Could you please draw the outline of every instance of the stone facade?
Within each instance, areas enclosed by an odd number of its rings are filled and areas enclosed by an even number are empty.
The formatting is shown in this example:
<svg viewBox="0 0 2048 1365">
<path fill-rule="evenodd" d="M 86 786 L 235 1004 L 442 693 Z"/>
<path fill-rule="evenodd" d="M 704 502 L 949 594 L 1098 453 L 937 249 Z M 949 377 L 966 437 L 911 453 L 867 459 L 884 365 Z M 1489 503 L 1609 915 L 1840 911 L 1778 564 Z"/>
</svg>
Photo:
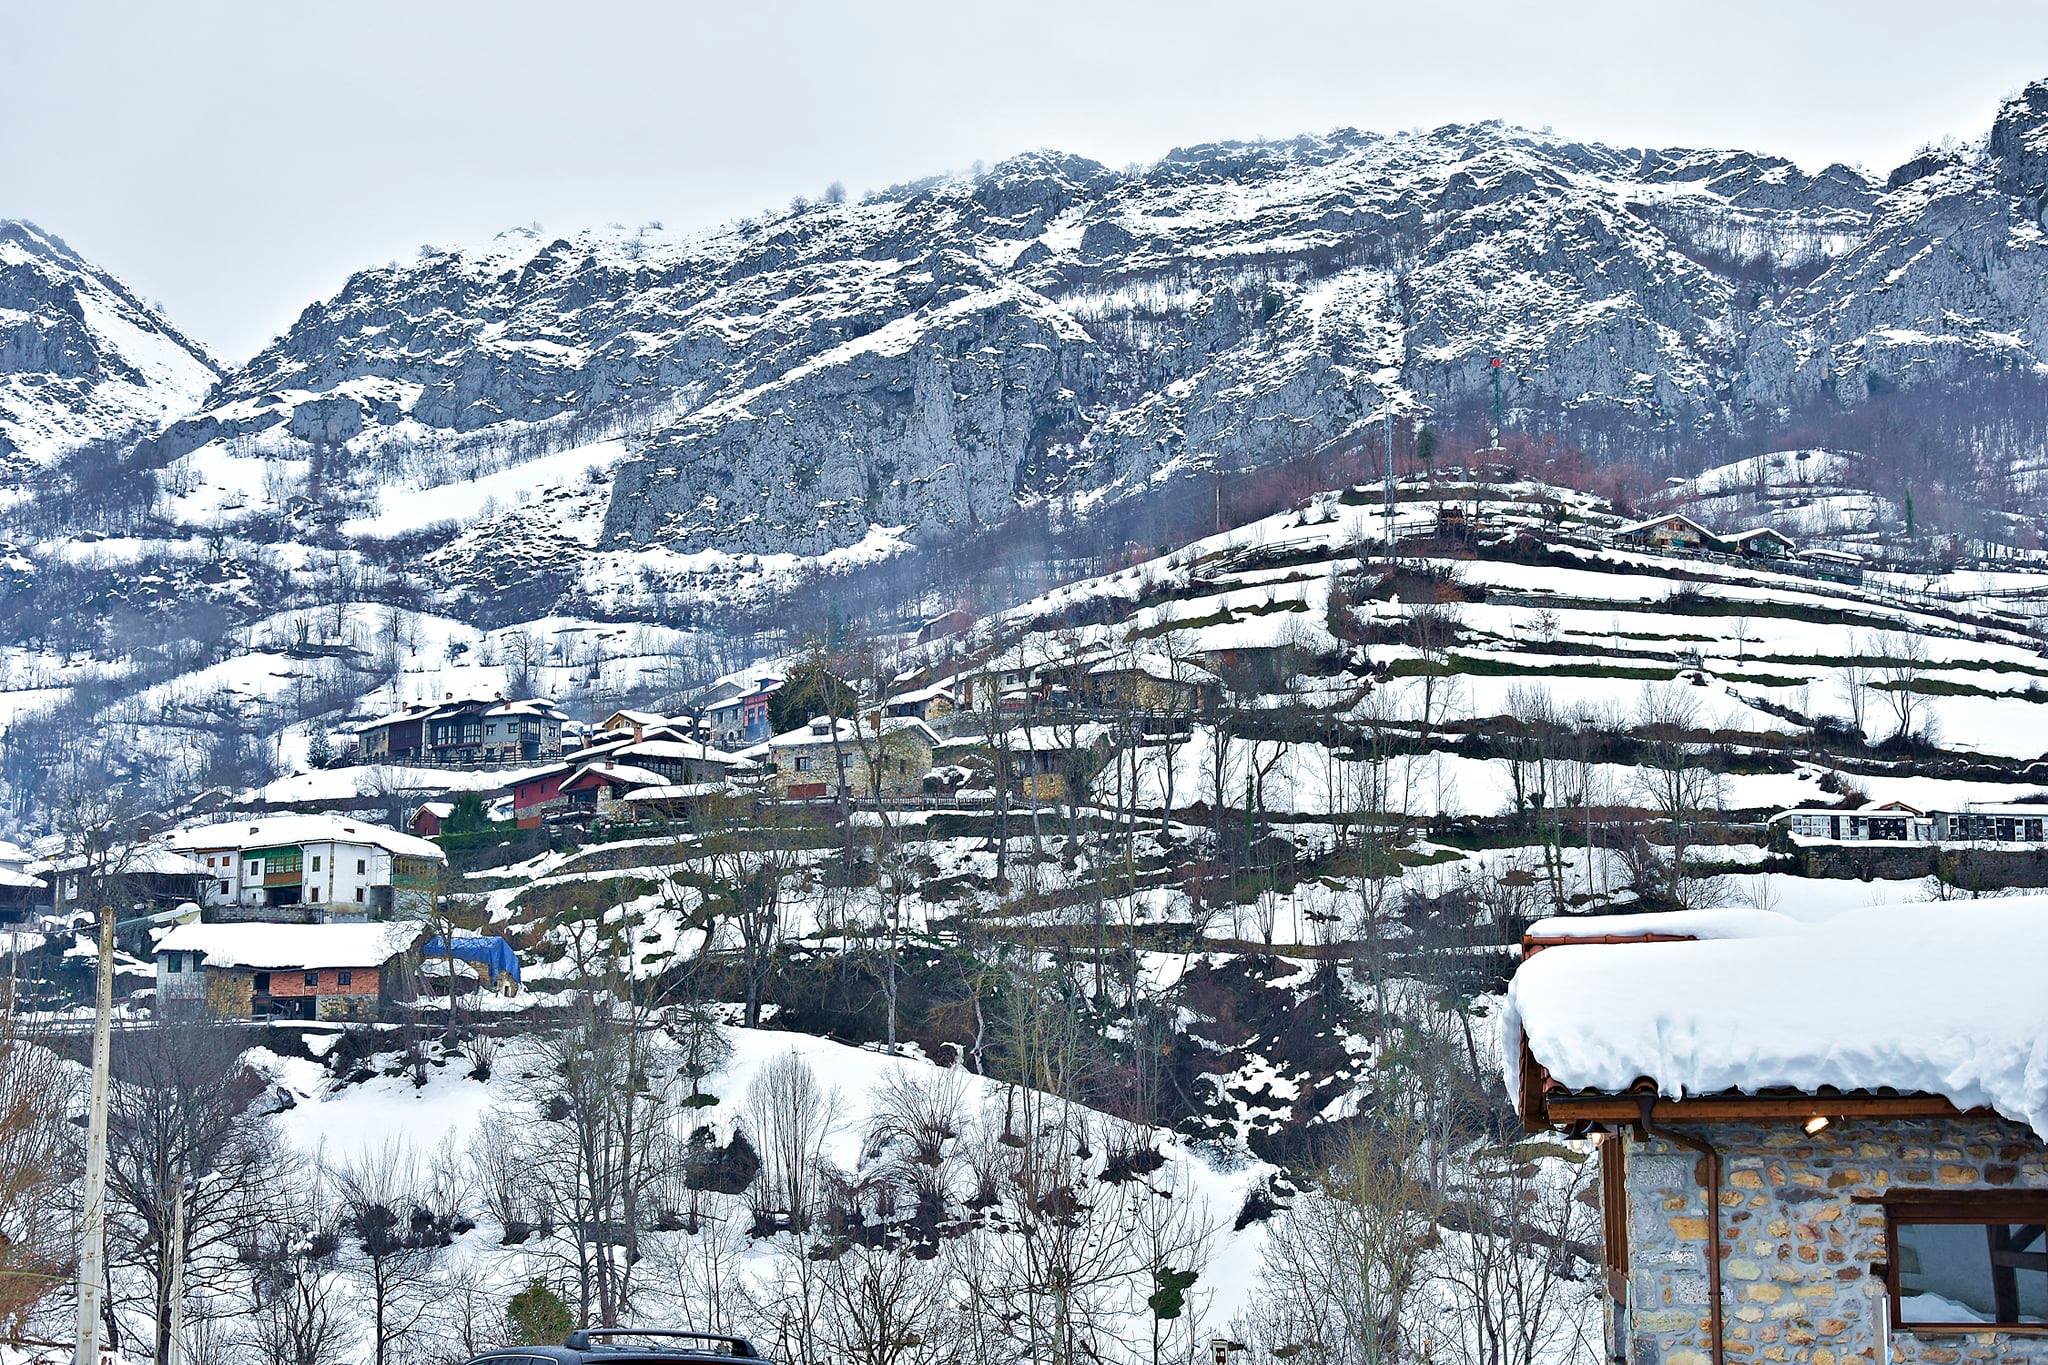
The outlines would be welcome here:
<svg viewBox="0 0 2048 1365">
<path fill-rule="evenodd" d="M 1970 1116 L 1940 1120 L 1844 1120 L 1811 1137 L 1794 1125 L 1671 1125 L 1710 1140 L 1722 1154 L 1723 1303 L 1726 1359 L 1730 1362 L 1810 1362 L 1816 1365 L 1880 1362 L 1886 1304 L 1881 1268 L 1887 1260 L 1885 1209 L 1873 1200 L 1898 1191 L 2037 1191 L 2048 1189 L 2048 1147 L 2027 1127 L 1997 1119 Z M 1629 1365 L 1710 1365 L 1708 1321 L 1708 1216 L 1699 1154 L 1656 1138 L 1624 1140 L 1629 1303 L 1626 1339 Z M 1916 1333 L 1902 1329 L 1891 1334 L 1891 1361 L 1939 1365 L 2048 1365 L 2048 1336 L 1975 1332 Z"/>
</svg>

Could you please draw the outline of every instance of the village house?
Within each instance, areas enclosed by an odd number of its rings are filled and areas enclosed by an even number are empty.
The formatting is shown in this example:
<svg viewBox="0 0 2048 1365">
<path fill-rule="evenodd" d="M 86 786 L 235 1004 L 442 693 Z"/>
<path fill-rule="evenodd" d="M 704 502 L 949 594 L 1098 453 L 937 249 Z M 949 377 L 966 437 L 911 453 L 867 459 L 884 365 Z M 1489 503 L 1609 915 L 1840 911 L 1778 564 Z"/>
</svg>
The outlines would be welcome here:
<svg viewBox="0 0 2048 1365">
<path fill-rule="evenodd" d="M 1013 796 L 1030 803 L 1058 803 L 1085 789 L 1089 779 L 1099 770 L 1110 748 L 1110 727 L 1098 721 L 1011 727 L 991 737 L 981 735 L 961 736 L 944 740 L 934 752 L 933 762 L 943 780 L 937 785 L 947 791 L 992 789 L 1001 780 Z"/>
<path fill-rule="evenodd" d="M 1944 843 L 2037 844 L 2048 842 L 2048 805 L 2005 805 L 1975 802 L 1955 811 L 1924 811 L 1897 800 L 1844 809 L 1798 808 L 1779 813 L 1771 822 L 1783 824 L 1796 843 L 1849 843 L 1890 842 L 1920 844 Z"/>
<path fill-rule="evenodd" d="M 237 820 L 174 832 L 164 840 L 168 848 L 198 861 L 204 873 L 199 902 L 224 918 L 312 921 L 361 918 L 380 919 L 424 913 L 428 908 L 432 884 L 447 860 L 441 848 L 425 839 L 359 820 L 323 814 L 294 814 Z"/>
<path fill-rule="evenodd" d="M 1939 813 L 1934 817 L 1937 825 L 1936 837 L 1947 842 L 1975 842 L 2017 844 L 2038 844 L 2048 840 L 2048 806 L 1971 804 L 1960 811 Z"/>
<path fill-rule="evenodd" d="M 0 925 L 17 925 L 49 905 L 51 883 L 39 873 L 39 867 L 26 851 L 11 842 L 0 841 Z"/>
<path fill-rule="evenodd" d="M 648 770 L 657 775 L 657 781 L 674 784 L 690 784 L 722 780 L 731 770 L 750 766 L 737 755 L 693 739 L 647 739 L 618 747 L 610 751 L 607 758 Z"/>
<path fill-rule="evenodd" d="M 633 791 L 666 785 L 666 778 L 652 769 L 606 757 L 580 766 L 562 783 L 561 792 L 566 809 L 585 812 L 607 821 L 623 821 L 631 818 L 631 809 L 624 798 Z"/>
<path fill-rule="evenodd" d="M 1140 650 L 1134 654 L 1116 655 L 1090 666 L 1085 676 L 1085 700 L 1096 707 L 1154 713 L 1188 713 L 1214 704 L 1223 691 L 1219 676 L 1198 664 L 1154 651 Z"/>
<path fill-rule="evenodd" d="M 2048 1363 L 2048 1014 L 2048 896 L 1858 909 L 1801 921 L 1763 910 L 1721 910 L 1546 920 L 1531 927 L 1501 1017 L 1501 1056 L 1524 1123 L 1598 1144 L 1609 1361 L 1691 1365 L 1767 1362 Z"/>
<path fill-rule="evenodd" d="M 1816 548 L 1809 548 L 1799 552 L 1797 558 L 1815 577 L 1850 584 L 1860 584 L 1863 580 L 1863 561 L 1861 556 L 1849 552 Z"/>
<path fill-rule="evenodd" d="M 1797 553 L 1797 546 L 1790 538 L 1772 528 L 1765 527 L 1747 530 L 1724 536 L 1717 537 L 1724 552 L 1749 558 L 1772 559 L 1789 559 Z"/>
<path fill-rule="evenodd" d="M 1802 840 L 1857 842 L 1880 841 L 1927 843 L 1935 839 L 1937 821 L 1925 812 L 1899 801 L 1889 801 L 1848 809 L 1802 808 L 1782 812 L 1773 818 L 1773 823 L 1784 822 L 1790 834 Z"/>
<path fill-rule="evenodd" d="M 598 728 L 598 734 L 607 737 L 628 736 L 636 742 L 660 731 L 675 731 L 679 737 L 686 737 L 694 723 L 687 718 L 672 719 L 655 712 L 641 710 L 623 709 L 613 713 L 604 719 Z"/>
<path fill-rule="evenodd" d="M 772 736 L 769 703 L 786 679 L 780 671 L 765 669 L 754 669 L 728 675 L 716 681 L 695 699 L 707 738 L 721 749 L 735 750 L 765 741 Z"/>
<path fill-rule="evenodd" d="M 958 709 L 953 687 L 948 683 L 936 683 L 922 688 L 896 693 L 882 703 L 882 714 L 892 718 L 914 718 L 925 722 L 943 733 Z"/>
<path fill-rule="evenodd" d="M 512 784 L 513 821 L 519 829 L 539 828 L 547 815 L 565 807 L 568 801 L 562 791 L 563 782 L 577 769 L 578 764 L 566 761 L 549 765 L 524 775 Z"/>
<path fill-rule="evenodd" d="M 1668 513 L 1622 526 L 1613 532 L 1612 538 L 1617 544 L 1638 545 L 1650 548 L 1696 551 L 1714 549 L 1717 537 L 1709 529 L 1683 514 Z"/>
<path fill-rule="evenodd" d="M 961 633 L 971 628 L 975 621 L 974 614 L 965 607 L 955 607 L 931 618 L 921 625 L 917 635 L 917 641 L 920 645 L 929 644 Z"/>
<path fill-rule="evenodd" d="M 363 760 L 458 766 L 546 761 L 562 754 L 563 715 L 553 702 L 543 699 L 506 700 L 503 696 L 458 698 L 450 692 L 439 702 L 410 702 L 399 711 L 356 725 Z"/>
<path fill-rule="evenodd" d="M 440 834 L 446 821 L 453 815 L 454 802 L 441 800 L 423 802 L 414 810 L 407 826 L 413 834 L 430 839 Z"/>
<path fill-rule="evenodd" d="M 200 860 L 164 843 L 149 843 L 117 851 L 110 857 L 90 857 L 80 854 L 63 855 L 23 868 L 53 883 L 52 909 L 61 914 L 98 908 L 88 902 L 95 899 L 126 909 L 149 907 L 163 909 L 201 897 L 213 873 Z"/>
<path fill-rule="evenodd" d="M 767 741 L 773 768 L 776 794 L 793 801 L 834 797 L 901 797 L 919 794 L 940 739 L 927 723 L 912 717 L 886 717 L 871 711 L 858 720 L 815 718 L 807 725 Z"/>
<path fill-rule="evenodd" d="M 286 924 L 243 922 L 182 924 L 166 932 L 156 945 L 158 999 L 165 1016 L 227 1018 L 280 1017 L 334 1020 L 367 1018 L 412 994 L 425 928 L 413 922 Z"/>
<path fill-rule="evenodd" d="M 1012 776 L 1013 787 L 1022 798 L 1034 802 L 1064 802 L 1085 793 L 1088 781 L 1100 767 L 1109 749 L 1109 728 L 1097 722 L 1061 725 L 1048 724 L 1011 729 L 1001 736 L 1005 763 Z"/>
</svg>

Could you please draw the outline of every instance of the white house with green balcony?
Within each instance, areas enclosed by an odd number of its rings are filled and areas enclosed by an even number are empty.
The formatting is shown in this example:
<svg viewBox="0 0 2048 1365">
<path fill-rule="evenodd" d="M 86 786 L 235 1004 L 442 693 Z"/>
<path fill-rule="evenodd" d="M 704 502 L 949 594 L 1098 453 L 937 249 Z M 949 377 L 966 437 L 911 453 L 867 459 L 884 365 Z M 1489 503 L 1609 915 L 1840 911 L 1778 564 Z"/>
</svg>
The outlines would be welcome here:
<svg viewBox="0 0 2048 1365">
<path fill-rule="evenodd" d="M 361 820 L 322 814 L 288 814 L 224 822 L 175 832 L 166 839 L 170 847 L 196 859 L 206 874 L 201 901 L 217 918 L 268 919 L 314 922 L 341 919 L 384 919 L 425 911 L 433 883 L 446 861 L 442 849 L 428 840 Z"/>
</svg>

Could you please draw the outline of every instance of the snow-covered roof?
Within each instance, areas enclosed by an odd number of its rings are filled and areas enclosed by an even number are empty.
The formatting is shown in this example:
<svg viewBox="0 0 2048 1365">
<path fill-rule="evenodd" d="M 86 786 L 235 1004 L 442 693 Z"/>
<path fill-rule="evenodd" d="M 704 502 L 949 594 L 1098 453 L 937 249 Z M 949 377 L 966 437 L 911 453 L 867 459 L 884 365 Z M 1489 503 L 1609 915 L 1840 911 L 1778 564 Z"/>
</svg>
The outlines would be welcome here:
<svg viewBox="0 0 2048 1365">
<path fill-rule="evenodd" d="M 251 922 L 243 923 L 197 923 L 175 926 L 157 941 L 156 952 L 197 951 L 208 966 L 255 969 L 377 967 L 420 941 L 426 935 L 423 926 L 406 922 L 291 924 Z"/>
<path fill-rule="evenodd" d="M 1196 686 L 1219 685 L 1221 680 L 1217 674 L 1202 666 L 1155 651 L 1142 651 L 1133 656 L 1111 657 L 1093 665 L 1088 670 L 1091 675 L 1100 675 L 1136 672 L 1157 680 Z"/>
<path fill-rule="evenodd" d="M 330 842 L 375 846 L 400 856 L 446 861 L 441 847 L 425 839 L 360 820 L 324 814 L 287 814 L 224 822 L 176 831 L 165 837 L 166 845 L 179 851 L 262 848 Z"/>
<path fill-rule="evenodd" d="M 493 694 L 443 698 L 439 700 L 407 702 L 395 711 L 357 724 L 352 728 L 359 734 L 397 724 L 417 721 L 475 710 L 490 716 L 536 716 L 546 719 L 564 720 L 563 713 L 553 701 L 544 698 L 510 699 Z"/>
<path fill-rule="evenodd" d="M 613 751 L 613 756 L 620 758 L 660 758 L 730 766 L 740 761 L 737 755 L 698 741 L 662 740 L 644 740 L 625 745 Z"/>
<path fill-rule="evenodd" d="M 1849 552 L 1818 548 L 1807 548 L 1800 551 L 1800 557 L 1808 559 L 1827 559 L 1852 564 L 1861 565 L 1863 561 L 1862 556 Z"/>
<path fill-rule="evenodd" d="M 638 788 L 626 792 L 622 799 L 630 803 L 639 802 L 650 803 L 678 799 L 686 799 L 722 793 L 727 789 L 722 782 L 699 782 L 695 783 L 656 785 Z"/>
<path fill-rule="evenodd" d="M 934 748 L 940 743 L 939 736 L 923 721 L 915 717 L 881 717 L 877 727 L 865 721 L 858 725 L 853 720 L 844 718 L 828 723 L 825 717 L 816 717 L 807 725 L 773 737 L 764 743 L 771 748 L 802 747 L 833 743 L 835 728 L 839 742 L 844 745 L 857 744 L 858 731 L 864 729 L 871 736 L 878 732 L 883 738 L 908 732 Z"/>
<path fill-rule="evenodd" d="M 1987 1107 L 2048 1135 L 2048 896 L 2032 896 L 1862 908 L 1807 922 L 1756 912 L 1660 916 L 1662 933 L 1698 931 L 1694 941 L 1599 943 L 1545 947 L 1522 963 L 1509 988 L 1500 1033 L 1503 1066 L 1518 1078 L 1522 1046 L 1565 1090 L 1620 1093 L 1645 1080 L 1667 1097 L 1788 1090 L 1799 1093 L 1893 1091 L 1944 1097 L 1959 1108 Z M 1653 916 L 1606 917 L 1625 924 Z"/>
<path fill-rule="evenodd" d="M 1719 538 L 1716 534 L 1695 520 L 1681 513 L 1668 512 L 1619 527 L 1612 534 L 1617 537 L 1625 536 L 1674 521 L 1683 523 L 1709 538 Z"/>
<path fill-rule="evenodd" d="M 418 811 L 428 813 L 440 819 L 445 819 L 452 815 L 455 803 L 447 801 L 429 801 L 421 803 Z"/>
<path fill-rule="evenodd" d="M 582 766 L 562 784 L 565 789 L 577 786 L 587 778 L 593 778 L 618 786 L 644 787 L 666 785 L 666 779 L 660 774 L 650 769 L 631 764 L 615 763 L 608 760 Z"/>
<path fill-rule="evenodd" d="M 1093 748 L 1109 736 L 1110 726 L 1097 721 L 1063 725 L 1048 724 L 1016 727 L 1004 732 L 1003 745 L 1010 753 L 1075 751 Z"/>
<path fill-rule="evenodd" d="M 112 875 L 209 876 L 203 864 L 172 847 L 159 843 L 138 846 L 128 851 L 125 857 L 117 857 L 107 869 Z M 52 870 L 60 872 L 76 871 L 86 866 L 88 860 L 84 854 L 72 854 L 52 859 L 47 866 Z"/>
<path fill-rule="evenodd" d="M 657 712 L 632 709 L 622 709 L 605 718 L 608 726 L 615 722 L 644 727 L 670 724 L 669 718 Z"/>
<path fill-rule="evenodd" d="M 1791 538 L 1773 528 L 1763 527 L 1750 529 L 1719 537 L 1718 538 L 1728 543 L 1739 544 L 1762 537 L 1772 537 L 1788 545 L 1794 544 Z"/>
<path fill-rule="evenodd" d="M 896 693 L 886 698 L 883 706 L 916 704 L 942 698 L 949 701 L 956 700 L 953 686 L 950 681 L 942 681 L 918 689 Z"/>
<path fill-rule="evenodd" d="M 1857 807 L 1804 806 L 1784 810 L 1770 818 L 1775 821 L 1798 815 L 1846 816 L 1898 815 L 1924 817 L 1928 812 L 1901 801 L 1893 800 L 1882 802 L 1869 802 Z M 2033 813 L 2048 815 L 2048 808 L 2036 808 Z"/>
<path fill-rule="evenodd" d="M 707 711 L 728 707 L 746 698 L 779 689 L 787 679 L 781 669 L 758 666 L 723 675 L 697 693 L 697 703 Z"/>
</svg>

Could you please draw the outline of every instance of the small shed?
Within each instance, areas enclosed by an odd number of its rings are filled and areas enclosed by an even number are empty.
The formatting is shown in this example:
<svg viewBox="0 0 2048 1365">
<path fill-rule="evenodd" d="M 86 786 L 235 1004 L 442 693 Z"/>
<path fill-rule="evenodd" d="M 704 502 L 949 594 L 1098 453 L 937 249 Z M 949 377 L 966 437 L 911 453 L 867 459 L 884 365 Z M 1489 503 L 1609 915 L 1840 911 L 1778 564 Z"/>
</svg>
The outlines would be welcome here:
<svg viewBox="0 0 2048 1365">
<path fill-rule="evenodd" d="M 409 822 L 409 827 L 413 833 L 426 838 L 436 837 L 441 833 L 445 822 L 453 813 L 454 803 L 446 801 L 429 801 L 421 804 L 414 812 Z"/>
</svg>

